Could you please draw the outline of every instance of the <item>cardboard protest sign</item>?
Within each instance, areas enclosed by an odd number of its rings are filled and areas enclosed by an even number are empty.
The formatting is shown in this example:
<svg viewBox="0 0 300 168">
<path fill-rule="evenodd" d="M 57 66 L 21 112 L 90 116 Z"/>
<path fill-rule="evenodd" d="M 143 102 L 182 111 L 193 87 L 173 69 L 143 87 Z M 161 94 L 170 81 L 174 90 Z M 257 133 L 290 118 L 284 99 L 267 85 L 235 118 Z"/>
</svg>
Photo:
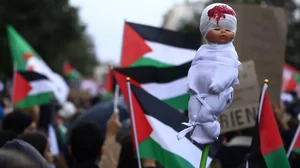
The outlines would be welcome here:
<svg viewBox="0 0 300 168">
<path fill-rule="evenodd" d="M 255 64 L 253 60 L 248 61 L 242 62 L 242 65 L 239 71 L 239 80 L 240 84 L 234 87 L 234 98 L 233 102 L 230 107 L 231 108 L 238 107 L 254 103 L 258 103 L 259 99 L 260 88 L 259 85 L 255 68 Z"/>
<path fill-rule="evenodd" d="M 257 74 L 259 83 L 262 88 L 265 79 L 269 79 L 270 83 L 268 89 L 269 96 L 272 103 L 279 103 L 280 101 L 281 86 L 282 80 L 282 70 L 284 62 L 285 54 L 286 43 L 287 27 L 287 22 L 285 10 L 281 8 L 269 6 L 264 8 L 259 5 L 229 4 L 236 12 L 237 14 L 238 25 L 237 34 L 235 38 L 234 44 L 238 53 L 240 61 L 253 60 L 255 63 L 255 67 Z"/>
<path fill-rule="evenodd" d="M 255 64 L 251 59 L 250 61 L 242 62 L 242 67 L 239 72 L 239 78 L 240 84 L 234 88 L 234 99 L 232 105 L 221 114 L 218 119 L 221 125 L 221 132 L 224 133 L 228 132 L 242 129 L 252 127 L 255 125 L 255 120 L 257 113 L 259 102 L 260 87 L 259 86 L 255 69 Z"/>
<path fill-rule="evenodd" d="M 218 121 L 220 122 L 222 133 L 231 132 L 231 131 L 240 130 L 245 128 L 249 128 L 255 126 L 256 119 L 258 110 L 258 103 L 254 103 L 254 104 L 247 105 L 235 108 L 230 108 L 220 115 Z"/>
</svg>

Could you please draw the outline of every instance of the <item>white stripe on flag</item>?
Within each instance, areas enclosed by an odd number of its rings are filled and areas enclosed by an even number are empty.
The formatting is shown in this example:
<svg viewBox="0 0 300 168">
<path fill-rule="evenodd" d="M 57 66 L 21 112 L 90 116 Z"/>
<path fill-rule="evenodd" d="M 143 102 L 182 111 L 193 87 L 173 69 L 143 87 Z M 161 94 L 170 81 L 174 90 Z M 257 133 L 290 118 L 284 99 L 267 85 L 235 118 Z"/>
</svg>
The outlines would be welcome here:
<svg viewBox="0 0 300 168">
<path fill-rule="evenodd" d="M 152 116 L 146 115 L 147 118 L 149 122 L 153 129 L 153 131 L 150 136 L 151 138 L 159 144 L 164 149 L 181 157 L 189 162 L 195 167 L 199 167 L 200 163 L 200 159 L 202 154 L 202 151 L 186 138 L 184 138 L 179 141 L 177 137 L 178 132 L 176 131 L 172 128 L 162 123 L 158 120 Z M 207 160 L 207 167 L 209 166 L 212 160 L 212 158 L 208 157 Z"/>
<path fill-rule="evenodd" d="M 147 41 L 146 42 L 152 50 L 153 51 L 149 53 L 144 56 L 145 57 L 150 58 L 154 60 L 168 64 L 175 65 L 179 65 L 190 61 L 195 57 L 196 51 L 196 50 L 189 49 L 176 47 L 171 46 L 155 42 Z"/>
<path fill-rule="evenodd" d="M 285 90 L 288 85 L 290 81 L 293 76 L 293 72 L 288 68 L 284 67 L 283 72 L 282 80 L 283 78 L 282 83 L 282 90 Z"/>
<path fill-rule="evenodd" d="M 43 93 L 52 92 L 54 90 L 54 86 L 53 82 L 50 81 L 46 79 L 44 80 L 39 80 L 30 82 L 30 87 L 31 85 L 32 89 L 29 93 L 29 95 L 34 95 Z"/>
<path fill-rule="evenodd" d="M 161 100 L 172 98 L 186 94 L 187 94 L 187 77 L 185 77 L 166 83 L 149 83 L 143 84 L 141 85 L 143 89 L 144 89 L 155 97 Z"/>
</svg>

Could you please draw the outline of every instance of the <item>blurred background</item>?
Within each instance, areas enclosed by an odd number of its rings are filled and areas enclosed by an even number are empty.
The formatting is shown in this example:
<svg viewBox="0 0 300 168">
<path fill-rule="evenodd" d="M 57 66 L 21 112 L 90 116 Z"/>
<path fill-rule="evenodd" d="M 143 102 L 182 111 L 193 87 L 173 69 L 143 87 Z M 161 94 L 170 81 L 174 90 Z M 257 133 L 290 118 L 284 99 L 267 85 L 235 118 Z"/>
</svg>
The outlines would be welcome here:
<svg viewBox="0 0 300 168">
<path fill-rule="evenodd" d="M 131 0 L 126 1 L 116 0 L 54 0 L 50 1 L 42 0 L 39 1 L 35 0 L 22 1 L 12 0 L 2 0 L 0 3 L 0 44 L 1 59 L 0 62 L 0 79 L 4 81 L 11 78 L 12 72 L 12 63 L 10 57 L 9 48 L 6 36 L 6 24 L 12 24 L 34 48 L 54 71 L 62 73 L 62 65 L 65 60 L 70 61 L 77 70 L 87 77 L 97 76 L 98 80 L 104 80 L 100 76 L 107 71 L 107 63 L 111 62 L 118 65 L 120 61 L 122 38 L 124 24 L 124 20 L 173 30 L 198 33 L 199 17 L 206 3 L 213 2 L 229 2 L 239 4 L 248 4 L 271 5 L 284 8 L 287 13 L 288 27 L 288 31 L 286 47 L 286 61 L 298 67 L 300 64 L 299 32 L 300 12 L 299 8 L 300 0 L 221 0 L 217 1 L 199 0 L 165 0 L 161 1 L 155 0 L 151 1 Z"/>
<path fill-rule="evenodd" d="M 214 160 L 210 168 L 231 168 L 243 165 L 248 158 L 258 109 L 260 91 L 266 78 L 270 79 L 269 92 L 275 118 L 286 151 L 295 147 L 299 151 L 291 154 L 290 161 L 291 167 L 300 168 L 300 127 L 299 123 L 300 101 L 300 0 L 0 0 L 0 142 L 0 147 L 5 146 L 11 140 L 17 138 L 29 141 L 31 136 L 28 132 L 35 133 L 31 145 L 38 144 L 38 138 L 43 138 L 43 148 L 41 154 L 50 165 L 59 168 L 77 168 L 75 163 L 87 155 L 83 154 L 77 157 L 70 151 L 69 145 L 87 153 L 98 146 L 95 157 L 91 155 L 93 162 L 101 160 L 103 164 L 109 162 L 110 166 L 101 166 L 107 168 L 138 167 L 133 148 L 132 134 L 129 128 L 130 119 L 127 105 L 122 94 L 118 95 L 120 91 L 116 89 L 116 82 L 111 73 L 112 69 L 136 80 L 146 92 L 157 98 L 161 104 L 167 104 L 172 107 L 170 111 L 178 114 L 180 121 L 187 120 L 189 95 L 186 91 L 186 75 L 196 51 L 203 42 L 199 28 L 201 13 L 208 4 L 217 2 L 229 4 L 237 12 L 238 25 L 237 34 L 233 42 L 243 66 L 239 73 L 240 86 L 235 87 L 235 97 L 232 105 L 220 117 L 222 146 L 211 150 L 210 157 Z M 172 168 L 172 160 L 154 158 L 162 155 L 158 152 L 152 157 L 142 157 L 143 167 Z M 175 150 L 179 146 L 176 138 L 164 139 L 171 132 L 166 131 L 161 134 L 162 144 L 170 145 Z M 104 131 L 88 124 L 73 128 L 85 120 L 97 123 Z M 197 152 L 200 148 L 191 141 L 185 141 Z M 146 65 L 150 65 L 156 70 L 148 74 Z M 166 109 L 159 106 L 152 106 L 152 111 Z M 71 132 L 78 130 L 79 134 L 72 139 Z M 183 152 L 190 149 L 181 149 L 182 156 L 193 157 Z M 130 63 L 123 67 L 121 57 Z M 161 68 L 166 68 L 168 73 L 159 73 Z M 46 135 L 37 134 L 36 130 L 43 131 Z M 292 140 L 298 138 L 299 142 L 298 146 Z M 115 107 L 119 108 L 119 113 L 114 113 Z M 131 55 L 138 54 L 133 60 Z M 175 141 L 166 143 L 166 139 Z M 0 166 L 2 153 L 0 148 Z M 171 113 L 166 113 L 171 119 Z M 48 157 L 47 153 L 55 155 Z M 170 34 L 177 37 L 170 38 Z M 149 100 L 141 98 L 139 101 Z M 162 78 L 168 81 L 161 82 Z"/>
</svg>

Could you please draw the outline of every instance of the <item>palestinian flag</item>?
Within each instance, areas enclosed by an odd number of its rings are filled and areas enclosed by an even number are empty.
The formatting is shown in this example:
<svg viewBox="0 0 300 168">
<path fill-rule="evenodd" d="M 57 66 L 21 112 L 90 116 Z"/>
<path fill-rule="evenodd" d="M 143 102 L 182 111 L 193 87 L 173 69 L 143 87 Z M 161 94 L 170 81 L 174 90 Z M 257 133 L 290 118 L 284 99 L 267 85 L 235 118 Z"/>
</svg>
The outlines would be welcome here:
<svg viewBox="0 0 300 168">
<path fill-rule="evenodd" d="M 295 134 L 292 142 L 289 149 L 287 156 L 289 157 L 289 155 L 290 155 L 292 151 L 300 155 L 300 123 Z"/>
<path fill-rule="evenodd" d="M 146 66 L 123 68 L 115 68 L 114 71 L 118 72 L 133 79 L 138 82 L 143 89 L 158 99 L 161 100 L 172 107 L 179 110 L 188 110 L 188 101 L 190 96 L 187 92 L 187 74 L 191 64 L 191 62 L 188 62 L 179 66 L 163 67 Z"/>
<path fill-rule="evenodd" d="M 126 22 L 124 26 L 123 39 L 122 51 L 121 60 L 121 67 L 136 66 L 151 66 L 164 67 L 180 65 L 187 62 L 190 62 L 195 56 L 196 51 L 199 47 L 201 43 L 201 39 L 199 35 L 192 34 L 188 34 L 181 32 L 177 32 L 164 29 L 134 23 Z"/>
<path fill-rule="evenodd" d="M 75 80 L 81 80 L 82 78 L 81 72 L 80 74 L 78 71 L 69 63 L 71 62 L 65 62 L 63 66 L 63 74 L 70 79 Z"/>
<path fill-rule="evenodd" d="M 250 153 L 250 157 L 248 161 L 248 167 L 251 168 L 288 168 L 290 167 L 283 144 L 273 112 L 272 108 L 267 92 L 266 92 L 268 85 L 265 83 L 262 91 L 259 109 L 257 120 L 255 133 L 253 137 Z"/>
<path fill-rule="evenodd" d="M 8 40 L 11 51 L 12 58 L 14 65 L 16 71 L 31 71 L 45 76 L 48 80 L 52 82 L 53 87 L 52 88 L 52 92 L 54 93 L 55 97 L 61 104 L 65 102 L 69 93 L 69 88 L 67 84 L 62 77 L 58 74 L 52 71 L 49 67 L 43 60 L 17 31 L 11 26 L 7 26 Z"/>
<path fill-rule="evenodd" d="M 106 92 L 111 93 L 113 92 L 115 83 L 114 80 L 113 75 L 111 70 L 110 69 L 106 75 L 104 83 L 104 87 Z"/>
<path fill-rule="evenodd" d="M 28 108 L 33 107 L 37 105 L 46 104 L 50 102 L 53 97 L 52 90 L 52 83 L 50 82 L 46 76 L 39 74 L 35 72 L 25 71 L 15 71 L 14 73 L 13 90 L 12 101 L 15 107 L 24 108 Z"/>
<path fill-rule="evenodd" d="M 137 81 L 131 80 L 131 91 L 136 131 L 137 132 L 138 148 L 141 158 L 149 158 L 154 159 L 167 168 L 192 168 L 199 167 L 202 150 L 202 146 L 192 143 L 188 136 L 178 142 L 177 138 L 177 134 L 186 127 L 180 123 L 188 121 L 188 118 L 173 108 L 151 95 L 141 88 Z M 116 79 L 125 98 L 127 105 L 129 105 L 129 98 L 126 81 L 126 76 L 114 71 Z M 209 154 L 207 164 L 210 164 L 218 149 L 220 144 L 220 140 L 211 145 L 210 153 Z"/>
<path fill-rule="evenodd" d="M 300 72 L 295 68 L 287 63 L 285 63 L 283 68 L 282 85 L 282 91 L 286 92 L 290 92 L 295 90 L 298 82 L 299 82 L 299 78 Z"/>
</svg>

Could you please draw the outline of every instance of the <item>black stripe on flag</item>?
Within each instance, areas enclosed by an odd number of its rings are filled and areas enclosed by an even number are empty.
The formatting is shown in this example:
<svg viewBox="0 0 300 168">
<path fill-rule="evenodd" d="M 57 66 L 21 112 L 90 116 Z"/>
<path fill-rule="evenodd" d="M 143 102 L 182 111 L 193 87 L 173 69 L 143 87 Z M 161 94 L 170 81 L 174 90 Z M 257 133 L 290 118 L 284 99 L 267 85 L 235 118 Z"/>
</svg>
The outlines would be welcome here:
<svg viewBox="0 0 300 168">
<path fill-rule="evenodd" d="M 201 34 L 192 34 L 180 32 L 173 31 L 161 28 L 153 27 L 151 26 L 138 24 L 130 22 L 126 22 L 126 24 L 130 25 L 142 38 L 148 41 L 150 41 L 164 44 L 176 47 L 197 50 L 201 44 Z"/>
<path fill-rule="evenodd" d="M 133 85 L 131 85 L 131 90 L 133 94 L 134 94 L 145 114 L 149 115 L 155 118 L 166 125 L 170 126 L 172 128 L 176 131 L 179 132 L 186 128 L 186 126 L 182 125 L 182 122 L 188 122 L 188 118 L 183 114 L 151 95 L 142 89 Z M 222 141 L 220 137 L 219 140 L 218 140 L 210 146 L 209 156 L 213 159 L 220 146 Z M 198 148 L 203 149 L 203 145 L 200 145 L 196 143 L 194 143 Z M 192 141 L 189 135 L 186 135 L 186 139 L 187 137 L 192 143 Z"/>
<path fill-rule="evenodd" d="M 259 116 L 257 114 L 256 121 L 255 128 L 254 128 L 252 141 L 250 149 L 250 153 L 248 155 L 246 159 L 247 160 L 249 165 L 248 164 L 249 168 L 267 168 L 267 166 L 265 162 L 264 158 L 260 150 L 261 145 L 260 144 L 259 126 L 259 122 L 258 120 Z M 262 96 L 262 94 L 260 94 L 260 96 L 259 100 L 261 100 Z"/>
<path fill-rule="evenodd" d="M 115 68 L 114 70 L 133 79 L 139 83 L 141 84 L 154 82 L 155 83 L 165 83 L 173 81 L 187 76 L 189 68 L 190 68 L 191 62 L 187 62 L 187 63 L 177 66 L 168 67 L 160 68 L 152 66 L 128 67 L 130 68 Z"/>
<path fill-rule="evenodd" d="M 39 73 L 31 71 L 18 71 L 18 73 L 22 76 L 28 81 L 30 82 L 31 81 L 43 80 L 47 80 L 49 79 L 45 76 Z"/>
</svg>

